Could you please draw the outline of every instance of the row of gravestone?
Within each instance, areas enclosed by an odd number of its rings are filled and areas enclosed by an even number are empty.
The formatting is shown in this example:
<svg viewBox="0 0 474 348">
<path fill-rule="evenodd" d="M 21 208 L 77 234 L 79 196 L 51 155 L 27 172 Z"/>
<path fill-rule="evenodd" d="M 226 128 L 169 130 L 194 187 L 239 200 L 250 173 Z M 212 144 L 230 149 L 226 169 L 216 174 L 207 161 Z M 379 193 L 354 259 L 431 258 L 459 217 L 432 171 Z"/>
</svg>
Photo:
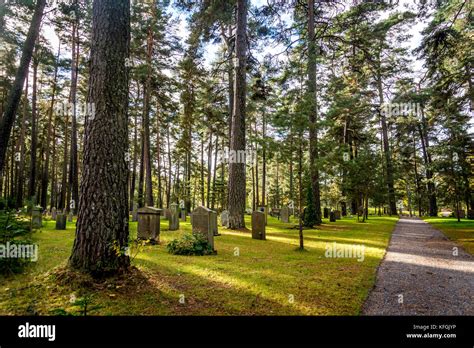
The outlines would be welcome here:
<svg viewBox="0 0 474 348">
<path fill-rule="evenodd" d="M 160 218 L 163 214 L 163 210 L 150 207 L 145 207 L 137 210 L 137 219 L 138 223 L 137 232 L 137 239 L 149 240 L 153 243 L 159 243 L 160 229 Z M 192 232 L 203 235 L 213 250 L 214 248 L 214 236 L 218 236 L 217 213 L 214 211 L 204 207 L 197 207 L 191 215 Z M 169 230 L 174 231 L 179 229 L 180 218 L 179 218 L 178 204 L 172 204 L 171 207 L 168 218 L 169 222 Z M 186 218 L 185 215 L 181 219 L 186 222 Z"/>
<path fill-rule="evenodd" d="M 332 222 L 336 222 L 336 220 L 340 220 L 341 218 L 341 211 L 337 210 L 332 211 L 328 208 L 324 208 L 323 211 L 323 218 L 329 218 L 329 221 Z"/>
<path fill-rule="evenodd" d="M 56 225 L 55 230 L 66 230 L 66 222 L 73 222 L 73 213 L 69 212 L 67 215 L 65 210 L 63 213 L 58 213 L 56 208 L 52 207 L 51 214 L 52 220 L 56 220 Z M 34 207 L 31 212 L 32 220 L 31 218 L 32 228 L 37 229 L 42 228 L 42 216 L 43 216 L 41 207 Z"/>
</svg>

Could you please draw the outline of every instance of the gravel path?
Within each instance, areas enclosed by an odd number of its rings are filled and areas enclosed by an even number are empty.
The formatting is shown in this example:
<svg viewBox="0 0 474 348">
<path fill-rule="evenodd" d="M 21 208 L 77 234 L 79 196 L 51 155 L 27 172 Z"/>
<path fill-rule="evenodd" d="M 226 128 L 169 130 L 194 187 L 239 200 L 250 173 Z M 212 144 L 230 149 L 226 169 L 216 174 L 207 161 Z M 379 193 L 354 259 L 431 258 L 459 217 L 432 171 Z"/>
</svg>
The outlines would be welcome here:
<svg viewBox="0 0 474 348">
<path fill-rule="evenodd" d="M 401 218 L 395 228 L 386 254 L 377 272 L 376 283 L 361 311 L 363 315 L 474 315 L 474 258 L 430 225 L 422 220 L 415 218 Z M 455 255 L 456 247 L 459 255 Z"/>
</svg>

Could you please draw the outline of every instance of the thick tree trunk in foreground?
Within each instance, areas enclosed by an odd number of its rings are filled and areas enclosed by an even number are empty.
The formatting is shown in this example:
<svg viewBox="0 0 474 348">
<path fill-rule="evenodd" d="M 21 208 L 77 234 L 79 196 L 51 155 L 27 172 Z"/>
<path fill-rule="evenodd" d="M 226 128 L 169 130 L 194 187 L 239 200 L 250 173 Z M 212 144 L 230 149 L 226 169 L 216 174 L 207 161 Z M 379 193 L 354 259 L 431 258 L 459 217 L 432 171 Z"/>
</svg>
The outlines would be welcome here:
<svg viewBox="0 0 474 348">
<path fill-rule="evenodd" d="M 8 144 L 11 134 L 13 124 L 21 97 L 24 84 L 37 38 L 39 34 L 41 21 L 43 16 L 46 0 L 37 0 L 36 6 L 35 10 L 26 39 L 23 46 L 22 55 L 18 69 L 8 99 L 3 116 L 0 119 L 0 176 L 4 169 Z"/>
<path fill-rule="evenodd" d="M 130 0 L 95 0 L 93 4 L 93 18 L 91 48 L 91 61 L 89 91 L 89 101 L 95 104 L 95 115 L 91 115 L 87 121 L 85 127 L 83 169 L 76 236 L 69 263 L 71 267 L 90 273 L 96 276 L 100 276 L 126 269 L 130 263 L 129 257 L 124 253 L 128 242 L 128 174 L 126 158 L 128 147 L 128 122 L 127 118 L 128 96 L 128 74 L 125 61 L 129 54 L 130 34 Z"/>
<path fill-rule="evenodd" d="M 247 44 L 246 32 L 247 22 L 247 0 L 237 0 L 237 9 L 236 50 L 236 60 L 234 86 L 234 103 L 232 121 L 232 130 L 230 151 L 234 151 L 236 155 L 240 151 L 245 151 L 245 129 L 246 107 L 246 66 Z M 245 163 L 235 163 L 229 163 L 229 227 L 232 229 L 245 228 L 245 223 L 244 218 L 246 198 L 246 167 Z"/>
<path fill-rule="evenodd" d="M 317 132 L 318 110 L 317 100 L 316 77 L 316 54 L 315 33 L 314 4 L 314 0 L 308 0 L 308 9 L 309 13 L 308 24 L 308 78 L 309 121 L 310 165 L 311 185 L 316 216 L 316 223 L 319 224 L 322 222 L 321 215 L 320 192 L 318 163 L 317 162 L 319 157 L 318 148 L 318 136 Z"/>
</svg>

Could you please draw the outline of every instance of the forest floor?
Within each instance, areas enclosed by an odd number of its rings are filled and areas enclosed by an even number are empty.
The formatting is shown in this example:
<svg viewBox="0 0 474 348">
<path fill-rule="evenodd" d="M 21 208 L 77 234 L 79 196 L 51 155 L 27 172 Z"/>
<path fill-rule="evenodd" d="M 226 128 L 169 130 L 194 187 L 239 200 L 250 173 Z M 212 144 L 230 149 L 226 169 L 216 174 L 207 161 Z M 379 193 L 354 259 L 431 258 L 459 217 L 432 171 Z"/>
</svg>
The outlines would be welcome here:
<svg viewBox="0 0 474 348">
<path fill-rule="evenodd" d="M 327 219 L 318 229 L 304 230 L 305 252 L 297 251 L 299 240 L 296 220 L 287 224 L 269 216 L 266 241 L 252 239 L 250 231 L 234 231 L 219 227 L 220 236 L 214 238 L 217 255 L 203 256 L 180 256 L 168 254 L 166 247 L 167 242 L 192 229 L 189 221 L 180 225 L 180 231 L 169 232 L 167 220 L 161 220 L 161 245 L 141 247 L 131 251 L 132 265 L 136 267 L 130 274 L 97 284 L 85 281 L 68 280 L 62 271 L 70 254 L 74 237 L 74 223 L 68 223 L 67 231 L 55 231 L 55 221 L 45 220 L 42 229 L 34 234 L 34 241 L 39 245 L 39 257 L 37 262 L 29 266 L 24 274 L 16 275 L 0 280 L 0 315 L 80 315 L 87 301 L 88 315 L 359 315 L 363 304 L 375 281 L 376 270 L 382 260 L 398 217 L 370 216 L 366 223 L 358 223 L 356 219 L 347 217 L 330 224 Z M 334 242 L 348 248 L 363 244 L 365 249 L 363 262 L 353 257 L 326 257 L 326 247 L 332 247 Z M 130 224 L 131 237 L 136 236 L 136 221 Z M 246 224 L 250 227 L 250 216 L 246 216 Z"/>
<path fill-rule="evenodd" d="M 472 255 L 474 255 L 474 220 L 462 219 L 459 223 L 456 218 L 423 217 L 423 219 L 431 224 L 435 227 L 440 230 L 450 239 L 459 244 L 468 252 Z"/>
<path fill-rule="evenodd" d="M 474 293 L 474 257 L 444 236 L 444 234 L 419 218 L 401 218 L 397 224 L 392 236 L 386 255 L 378 270 L 376 284 L 364 306 L 364 314 L 373 315 L 474 315 L 474 303 L 472 297 Z"/>
</svg>

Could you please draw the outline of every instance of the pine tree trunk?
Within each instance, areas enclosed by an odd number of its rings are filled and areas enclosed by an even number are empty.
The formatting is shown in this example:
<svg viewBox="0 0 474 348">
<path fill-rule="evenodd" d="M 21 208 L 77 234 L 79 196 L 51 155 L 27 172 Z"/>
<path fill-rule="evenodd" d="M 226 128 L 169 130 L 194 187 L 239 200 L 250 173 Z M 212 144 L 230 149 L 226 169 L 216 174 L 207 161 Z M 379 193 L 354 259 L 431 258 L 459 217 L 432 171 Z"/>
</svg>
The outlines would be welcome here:
<svg viewBox="0 0 474 348">
<path fill-rule="evenodd" d="M 419 133 L 422 146 L 423 157 L 425 165 L 425 174 L 427 181 L 427 187 L 429 203 L 429 216 L 436 217 L 438 213 L 437 200 L 436 195 L 436 191 L 435 186 L 433 182 L 433 173 L 431 167 L 432 163 L 431 156 L 429 149 L 429 142 L 427 132 L 427 126 L 424 114 L 424 109 L 425 108 L 421 107 L 421 122 L 418 126 Z"/>
<path fill-rule="evenodd" d="M 128 242 L 128 173 L 125 155 L 128 149 L 128 121 L 127 117 L 128 99 L 128 74 L 125 61 L 129 54 L 130 34 L 130 0 L 95 0 L 93 4 L 93 16 L 91 50 L 91 64 L 89 88 L 89 101 L 95 104 L 95 116 L 86 121 L 84 142 L 83 173 L 76 234 L 73 251 L 69 261 L 71 267 L 99 276 L 116 272 L 127 268 L 131 262 L 125 252 Z"/>
<path fill-rule="evenodd" d="M 37 39 L 39 35 L 41 21 L 43 16 L 44 9 L 46 4 L 46 0 L 37 0 L 35 10 L 26 39 L 23 46 L 21 59 L 16 74 L 14 82 L 11 88 L 5 110 L 0 120 L 0 176 L 2 175 L 6 160 L 7 150 L 12 128 L 20 101 L 24 84 Z"/>
<path fill-rule="evenodd" d="M 237 0 L 237 17 L 236 40 L 235 48 L 236 54 L 236 60 L 234 86 L 234 102 L 232 122 L 232 130 L 230 151 L 234 151 L 236 155 L 240 151 L 245 151 L 245 129 L 246 107 L 246 74 L 247 40 L 246 32 L 247 24 L 247 0 Z M 245 228 L 245 222 L 244 218 L 246 199 L 246 167 L 245 163 L 229 163 L 229 228 L 234 229 Z"/>
<path fill-rule="evenodd" d="M 68 193 L 67 204 L 67 210 L 68 212 L 72 210 L 75 214 L 79 208 L 78 206 L 79 200 L 78 163 L 78 147 L 77 143 L 78 139 L 77 132 L 77 107 L 76 103 L 77 99 L 78 70 L 79 52 L 79 32 L 78 23 L 77 19 L 73 25 L 72 40 L 72 55 L 71 78 L 70 103 L 72 104 L 71 127 L 71 137 L 70 152 Z M 72 198 L 73 205 L 71 205 L 71 200 Z"/>
<path fill-rule="evenodd" d="M 37 78 L 39 59 L 37 51 L 38 45 L 36 45 L 33 60 L 33 75 L 32 98 L 31 128 L 31 135 L 30 158 L 30 168 L 28 190 L 28 199 L 32 200 L 32 204 L 36 204 L 35 190 L 36 186 L 37 157 L 37 93 Z"/>
<path fill-rule="evenodd" d="M 316 217 L 316 224 L 320 224 L 322 222 L 321 215 L 320 192 L 318 161 L 319 156 L 318 151 L 318 132 L 317 128 L 318 116 L 317 93 L 316 82 L 317 75 L 316 66 L 317 65 L 316 58 L 315 27 L 314 10 L 314 0 L 308 0 L 308 9 L 309 13 L 308 24 L 308 38 L 308 88 L 309 110 L 309 138 L 310 148 L 309 152 L 310 164 L 311 186 Z"/>
<path fill-rule="evenodd" d="M 150 138 L 150 120 L 151 84 L 151 74 L 152 76 L 151 66 L 153 50 L 153 31 L 151 27 L 148 29 L 147 48 L 147 76 L 144 91 L 144 109 L 143 118 L 144 140 L 144 154 L 145 176 L 145 201 L 147 206 L 153 206 L 154 204 L 153 200 L 152 177 L 151 159 Z"/>
<path fill-rule="evenodd" d="M 23 205 L 24 176 L 24 168 L 26 160 L 25 157 L 25 143 L 26 121 L 28 113 L 28 72 L 27 74 L 25 85 L 25 90 L 23 110 L 23 117 L 22 115 L 20 134 L 16 149 L 15 150 L 15 157 L 18 153 L 19 159 L 18 166 L 16 174 L 17 179 L 16 182 L 16 209 L 20 209 Z"/>
<path fill-rule="evenodd" d="M 383 152 L 385 161 L 386 173 L 386 181 L 388 192 L 389 215 L 397 215 L 395 196 L 393 173 L 393 168 L 391 155 L 388 134 L 388 129 L 386 117 L 385 113 L 381 110 L 384 104 L 384 99 L 382 83 L 381 68 L 380 55 L 378 58 L 377 77 L 376 76 L 380 107 L 379 111 L 382 129 Z"/>
<path fill-rule="evenodd" d="M 46 141 L 45 148 L 45 158 L 42 175 L 41 186 L 41 193 L 40 204 L 45 210 L 47 205 L 47 197 L 49 181 L 49 174 L 50 152 L 50 147 L 53 130 L 53 121 L 55 100 L 56 94 L 57 84 L 58 68 L 58 64 L 60 56 L 60 46 L 59 44 L 55 65 L 51 100 L 49 112 Z"/>
</svg>

